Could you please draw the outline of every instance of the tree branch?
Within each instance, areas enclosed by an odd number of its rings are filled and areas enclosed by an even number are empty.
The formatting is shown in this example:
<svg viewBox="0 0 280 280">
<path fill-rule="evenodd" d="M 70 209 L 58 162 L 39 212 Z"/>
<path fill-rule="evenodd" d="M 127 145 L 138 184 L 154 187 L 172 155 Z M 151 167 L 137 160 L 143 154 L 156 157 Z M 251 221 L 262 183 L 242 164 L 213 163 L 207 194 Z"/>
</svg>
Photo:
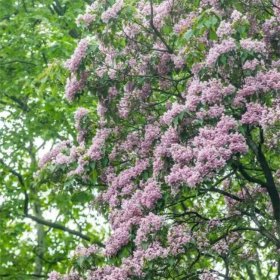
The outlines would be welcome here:
<svg viewBox="0 0 280 280">
<path fill-rule="evenodd" d="M 31 219 L 36 222 L 43 225 L 56 229 L 64 231 L 88 241 L 91 241 L 90 237 L 78 231 L 71 229 L 68 228 L 60 224 L 45 220 L 32 215 L 28 213 L 29 198 L 22 175 L 6 164 L 4 162 L 1 158 L 0 163 L 7 169 L 15 176 L 17 177 L 20 184 L 23 189 L 24 195 L 25 196 L 24 203 L 24 217 Z M 102 246 L 104 245 L 100 242 L 96 242 L 97 245 Z"/>
<path fill-rule="evenodd" d="M 44 220 L 29 214 L 28 214 L 24 216 L 28 218 L 29 218 L 40 224 L 56 229 L 64 231 L 81 238 L 85 240 L 90 241 L 91 240 L 89 236 L 83 234 L 75 230 L 70 229 L 60 224 L 59 224 Z"/>
<path fill-rule="evenodd" d="M 162 42 L 165 46 L 167 48 L 168 52 L 172 54 L 173 52 L 172 48 L 168 45 L 166 41 L 156 27 L 155 27 L 153 19 L 154 15 L 153 6 L 153 2 L 154 1 L 150 0 L 150 5 L 151 15 L 150 24 L 156 35 Z"/>
<path fill-rule="evenodd" d="M 234 167 L 238 169 L 238 170 L 245 179 L 252 183 L 255 183 L 261 186 L 262 187 L 266 187 L 266 182 L 265 182 L 261 180 L 251 176 L 250 174 L 246 172 L 244 167 L 241 163 L 237 162 L 235 162 L 231 165 Z"/>
<path fill-rule="evenodd" d="M 246 135 L 246 139 L 249 146 L 251 148 L 255 155 L 259 163 L 265 177 L 266 181 L 267 182 L 263 185 L 265 186 L 267 190 L 272 204 L 274 217 L 279 224 L 280 222 L 280 199 L 279 194 L 276 187 L 272 173 L 265 156 L 262 150 L 262 144 L 264 140 L 263 137 L 262 129 L 260 127 L 260 142 L 258 146 L 256 145 L 252 139 L 248 128 L 247 127 Z"/>
</svg>

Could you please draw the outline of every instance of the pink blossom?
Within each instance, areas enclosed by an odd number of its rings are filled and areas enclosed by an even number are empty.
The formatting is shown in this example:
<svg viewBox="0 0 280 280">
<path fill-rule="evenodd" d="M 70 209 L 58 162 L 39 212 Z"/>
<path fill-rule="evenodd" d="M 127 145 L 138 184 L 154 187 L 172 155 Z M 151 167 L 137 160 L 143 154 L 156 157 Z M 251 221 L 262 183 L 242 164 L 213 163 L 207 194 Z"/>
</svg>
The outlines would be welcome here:
<svg viewBox="0 0 280 280">
<path fill-rule="evenodd" d="M 219 44 L 216 44 L 210 49 L 205 62 L 207 66 L 212 67 L 213 67 L 219 57 L 223 54 L 227 53 L 236 49 L 236 45 L 234 40 L 231 38 L 224 40 Z"/>
<path fill-rule="evenodd" d="M 206 271 L 202 273 L 199 277 L 200 280 L 215 280 L 219 279 L 216 277 L 218 277 L 216 273 L 208 271 Z"/>
<path fill-rule="evenodd" d="M 65 66 L 67 69 L 73 73 L 73 72 L 77 71 L 80 64 L 82 60 L 86 55 L 87 49 L 88 49 L 89 41 L 87 38 L 83 38 L 79 43 L 71 58 L 70 59 L 66 61 Z"/>
<path fill-rule="evenodd" d="M 153 242 L 144 252 L 144 258 L 147 260 L 153 260 L 157 258 L 166 258 L 168 254 L 168 249 L 165 248 L 161 246 L 159 242 Z"/>
<path fill-rule="evenodd" d="M 255 70 L 258 65 L 262 64 L 262 62 L 256 59 L 252 59 L 254 60 L 247 60 L 243 66 L 243 69 L 246 70 L 251 70 L 251 71 Z"/>
<path fill-rule="evenodd" d="M 176 69 L 182 69 L 184 67 L 185 63 L 185 59 L 183 55 L 172 55 L 171 58 L 174 64 Z"/>
<path fill-rule="evenodd" d="M 227 254 L 227 253 L 229 249 L 228 245 L 224 239 L 221 240 L 214 244 L 214 246 L 212 246 L 212 249 L 215 251 L 219 254 L 223 255 Z"/>
<path fill-rule="evenodd" d="M 149 213 L 147 216 L 141 219 L 140 225 L 136 235 L 135 244 L 139 247 L 141 246 L 142 242 L 143 242 L 147 241 L 148 237 L 148 235 L 152 233 L 160 230 L 163 224 L 163 222 L 162 217 L 156 215 L 152 213 Z"/>
<path fill-rule="evenodd" d="M 173 103 L 172 106 L 173 107 L 169 110 L 162 116 L 161 121 L 163 123 L 169 126 L 174 119 L 177 116 L 181 113 L 185 111 L 186 111 L 186 109 L 185 105 L 176 103 Z"/>
<path fill-rule="evenodd" d="M 105 105 L 101 102 L 99 101 L 97 105 L 97 115 L 101 118 L 99 119 L 104 119 L 105 115 L 107 111 L 107 109 Z"/>
<path fill-rule="evenodd" d="M 246 104 L 246 111 L 242 116 L 241 123 L 253 125 L 260 124 L 261 121 L 263 116 L 265 115 L 267 111 L 266 108 L 259 104 L 255 103 L 250 103 Z"/>
<path fill-rule="evenodd" d="M 109 98 L 113 98 L 117 96 L 118 92 L 117 88 L 114 86 L 115 87 L 110 87 L 108 90 L 108 92 Z"/>
<path fill-rule="evenodd" d="M 99 249 L 96 245 L 92 245 L 90 246 L 86 248 L 87 247 L 78 246 L 75 251 L 75 255 L 79 257 L 82 256 L 84 256 L 88 257 L 93 254 L 97 253 Z"/>
<path fill-rule="evenodd" d="M 185 245 L 191 241 L 192 239 L 191 235 L 187 232 L 185 226 L 183 225 L 177 225 L 170 228 L 168 235 L 168 242 L 169 248 L 168 248 L 171 255 L 177 255 L 185 252 L 184 248 L 184 244 Z"/>
<path fill-rule="evenodd" d="M 196 13 L 192 12 L 188 14 L 187 18 L 182 19 L 176 24 L 175 24 L 173 29 L 175 33 L 179 34 L 186 30 L 187 29 L 191 26 L 193 21 L 197 15 Z"/>
<path fill-rule="evenodd" d="M 248 38 L 249 39 L 242 39 L 240 42 L 241 47 L 246 50 L 261 53 L 266 53 L 266 46 L 264 42 L 259 41 Z"/>
<path fill-rule="evenodd" d="M 131 23 L 133 24 L 131 24 L 124 26 L 123 31 L 126 37 L 127 35 L 127 37 L 132 39 L 135 38 L 141 31 L 141 29 L 139 25 L 135 24 Z"/>
<path fill-rule="evenodd" d="M 69 149 L 68 148 L 70 143 L 70 141 L 63 141 L 55 146 L 51 151 L 43 155 L 41 159 L 39 161 L 39 167 L 41 167 L 41 168 L 47 164 L 49 162 L 53 160 L 60 154 L 64 151 Z"/>
<path fill-rule="evenodd" d="M 121 10 L 124 4 L 124 1 L 122 0 L 117 0 L 113 6 L 109 8 L 105 11 L 102 13 L 101 18 L 104 23 L 108 23 L 111 19 L 115 19 L 116 18 L 118 14 Z"/>
<path fill-rule="evenodd" d="M 83 23 L 87 26 L 88 26 L 95 20 L 95 16 L 89 13 L 86 13 L 82 15 L 78 15 L 77 19 L 76 20 L 76 21 L 79 26 L 82 22 Z"/>
<path fill-rule="evenodd" d="M 231 18 L 233 22 L 234 23 L 238 21 L 242 18 L 242 14 L 238 11 L 236 10 L 234 10 L 231 15 Z"/>
<path fill-rule="evenodd" d="M 225 36 L 230 36 L 233 32 L 232 26 L 231 23 L 227 22 L 223 20 L 220 24 L 217 30 L 217 35 L 221 38 Z"/>
<path fill-rule="evenodd" d="M 70 78 L 67 79 L 65 90 L 65 96 L 68 101 L 71 102 L 73 101 L 77 93 L 81 91 L 84 87 L 87 79 L 88 74 L 86 73 L 82 73 L 82 74 L 79 81 L 76 76 L 75 74 L 71 74 Z"/>
<path fill-rule="evenodd" d="M 124 226 L 117 228 L 110 237 L 108 241 L 106 242 L 105 255 L 110 256 L 112 256 L 116 254 L 122 246 L 126 245 L 129 241 L 130 237 L 129 230 L 130 229 L 125 226 Z"/>
<path fill-rule="evenodd" d="M 103 152 L 103 147 L 105 143 L 106 140 L 110 134 L 110 130 L 106 128 L 98 130 L 95 136 L 92 140 L 92 144 L 88 150 L 87 155 L 93 160 L 97 160 L 101 159 Z"/>
<path fill-rule="evenodd" d="M 272 67 L 275 68 L 280 68 L 280 59 L 278 60 L 272 61 Z"/>
<path fill-rule="evenodd" d="M 79 107 L 75 113 L 75 117 L 74 115 L 75 121 L 75 128 L 77 129 L 78 133 L 77 139 L 78 143 L 83 143 L 86 132 L 85 128 L 82 127 L 82 122 L 85 116 L 86 118 L 87 114 L 88 116 L 89 110 L 82 107 Z"/>
<path fill-rule="evenodd" d="M 168 16 L 172 9 L 173 5 L 173 1 L 169 0 L 164 0 L 158 5 L 154 5 L 154 12 L 153 23 L 155 27 L 159 29 L 163 26 L 165 18 Z"/>
<path fill-rule="evenodd" d="M 48 274 L 48 280 L 61 280 L 62 275 L 54 271 Z"/>
<path fill-rule="evenodd" d="M 171 149 L 171 155 L 175 162 L 176 162 L 184 164 L 188 163 L 192 160 L 194 155 L 193 154 L 193 150 L 189 147 L 184 146 L 180 144 L 172 144 Z"/>
<path fill-rule="evenodd" d="M 199 134 L 195 137 L 193 139 L 185 149 L 189 155 L 192 155 L 194 164 L 190 163 L 186 166 L 181 167 L 180 164 L 173 165 L 170 173 L 165 179 L 169 185 L 176 185 L 184 183 L 191 187 L 195 186 L 202 181 L 205 177 L 210 176 L 212 172 L 219 170 L 223 167 L 233 154 L 238 153 L 245 153 L 247 150 L 247 146 L 244 137 L 240 134 L 236 132 L 231 132 L 237 128 L 237 122 L 233 119 L 226 116 L 222 116 L 221 120 L 217 123 L 216 127 L 202 128 L 199 130 Z M 179 163 L 181 160 L 180 156 L 176 155 L 176 150 L 173 150 L 174 159 Z M 175 149 L 180 146 L 173 146 Z M 178 155 L 179 155 L 180 151 L 179 149 Z"/>
<path fill-rule="evenodd" d="M 248 77 L 245 79 L 245 83 L 242 88 L 238 90 L 237 94 L 234 100 L 234 104 L 236 105 L 240 105 L 245 102 L 246 98 L 247 97 L 251 96 L 257 93 L 264 93 L 273 90 L 279 90 L 280 88 L 280 73 L 275 69 L 264 72 L 258 72 L 256 76 L 252 76 Z"/>
<path fill-rule="evenodd" d="M 146 155 L 150 150 L 151 149 L 154 142 L 156 140 L 160 138 L 160 132 L 161 134 L 160 128 L 158 124 L 151 124 L 145 126 L 145 131 L 144 138 L 140 144 L 141 148 L 141 154 Z"/>
<path fill-rule="evenodd" d="M 149 209 L 153 208 L 156 203 L 162 196 L 161 191 L 159 187 L 157 182 L 152 179 L 149 179 L 146 183 L 141 198 L 140 197 L 141 203 L 142 205 Z"/>
</svg>

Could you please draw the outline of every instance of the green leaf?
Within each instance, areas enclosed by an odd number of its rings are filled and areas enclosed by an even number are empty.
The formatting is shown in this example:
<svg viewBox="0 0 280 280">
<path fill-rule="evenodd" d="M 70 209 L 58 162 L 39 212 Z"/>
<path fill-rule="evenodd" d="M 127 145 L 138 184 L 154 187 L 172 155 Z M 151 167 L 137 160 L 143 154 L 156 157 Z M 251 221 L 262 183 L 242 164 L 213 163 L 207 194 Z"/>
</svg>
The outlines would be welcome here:
<svg viewBox="0 0 280 280">
<path fill-rule="evenodd" d="M 193 30 L 192 29 L 188 30 L 185 34 L 184 36 L 188 41 L 193 35 Z"/>
<path fill-rule="evenodd" d="M 72 195 L 71 200 L 74 204 L 83 204 L 89 202 L 92 198 L 92 196 L 86 192 L 77 192 Z"/>
</svg>

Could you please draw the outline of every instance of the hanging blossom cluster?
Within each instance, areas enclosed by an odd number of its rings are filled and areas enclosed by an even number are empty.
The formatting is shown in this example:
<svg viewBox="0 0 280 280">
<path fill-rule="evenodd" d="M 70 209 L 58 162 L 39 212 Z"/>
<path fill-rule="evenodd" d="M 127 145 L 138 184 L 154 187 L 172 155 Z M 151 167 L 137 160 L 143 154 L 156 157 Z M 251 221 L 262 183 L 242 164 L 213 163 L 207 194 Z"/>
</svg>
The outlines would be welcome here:
<svg viewBox="0 0 280 280">
<path fill-rule="evenodd" d="M 101 17 L 102 21 L 106 23 L 111 19 L 112 19 L 116 18 L 118 14 L 121 10 L 124 3 L 124 1 L 122 0 L 117 0 L 115 4 L 113 4 L 113 6 L 107 9 L 107 10 L 102 13 Z"/>
<path fill-rule="evenodd" d="M 175 163 L 171 169 L 171 173 L 166 178 L 166 182 L 171 186 L 175 186 L 178 184 L 186 184 L 191 187 L 193 187 L 205 180 L 208 176 L 212 177 L 214 172 L 219 170 L 225 166 L 227 161 L 235 154 L 240 153 L 245 153 L 247 150 L 247 146 L 244 137 L 235 131 L 237 126 L 236 120 L 222 116 L 216 127 L 207 128 L 201 128 L 198 135 L 185 147 L 181 147 L 177 145 L 171 145 L 172 152 L 172 156 L 176 164 Z M 181 153 L 183 149 L 185 153 Z"/>
<path fill-rule="evenodd" d="M 87 5 L 85 13 L 83 14 L 78 15 L 77 19 L 76 20 L 77 25 L 81 25 L 83 24 L 88 27 L 96 18 L 94 14 L 94 12 L 98 7 L 97 3 L 95 2 L 94 1 L 91 5 Z"/>
<path fill-rule="evenodd" d="M 240 1 L 239 5 L 230 4 L 225 8 L 224 1 L 201 1 L 197 4 L 166 0 L 153 2 L 143 0 L 132 3 L 120 0 L 110 5 L 101 0 L 96 0 L 77 21 L 87 26 L 98 47 L 89 52 L 93 40 L 81 39 L 72 57 L 65 63 L 71 75 L 67 82 L 65 96 L 72 102 L 85 91 L 98 104 L 96 111 L 99 120 L 94 127 L 86 125 L 94 108 L 79 108 L 75 115 L 75 125 L 78 135 L 76 143 L 69 142 L 61 143 L 41 159 L 40 166 L 47 167 L 52 164 L 67 167 L 69 178 L 79 177 L 99 192 L 94 202 L 107 215 L 111 231 L 102 249 L 95 246 L 77 247 L 76 256 L 88 258 L 90 262 L 95 258 L 104 260 L 101 266 L 94 264 L 81 272 L 64 276 L 54 272 L 48 278 L 52 280 L 70 279 L 103 280 L 147 279 L 166 279 L 165 269 L 175 279 L 179 277 L 197 276 L 201 279 L 229 279 L 231 268 L 239 273 L 240 280 L 246 274 L 233 263 L 227 264 L 230 257 L 238 258 L 245 254 L 241 244 L 258 232 L 258 228 L 252 229 L 253 234 L 243 239 L 242 234 L 254 224 L 258 225 L 250 215 L 245 218 L 241 215 L 243 207 L 249 213 L 256 212 L 271 222 L 266 215 L 273 215 L 277 219 L 277 189 L 271 182 L 274 172 L 272 167 L 269 182 L 261 181 L 267 178 L 267 169 L 263 170 L 267 141 L 275 140 L 275 131 L 280 120 L 279 92 L 280 88 L 279 37 L 278 27 L 279 15 L 277 4 L 269 8 L 274 15 L 266 14 L 262 20 L 254 14 L 262 5 L 257 1 L 251 1 L 252 11 L 247 11 L 247 6 Z M 278 237 L 272 238 L 269 232 L 263 238 L 273 244 Z M 98 175 L 96 187 L 91 180 L 92 172 Z M 244 182 L 249 183 L 256 191 L 246 191 Z M 251 17 L 258 23 L 257 28 L 248 24 Z M 222 260 L 226 261 L 221 271 L 215 270 Z M 237 237 L 227 229 L 241 231 Z M 267 203 L 272 210 L 267 214 Z M 247 243 L 245 249 L 252 245 Z M 225 236 L 217 240 L 217 236 Z"/>
<path fill-rule="evenodd" d="M 81 63 L 82 59 L 86 56 L 86 52 L 89 44 L 89 40 L 87 38 L 83 38 L 79 43 L 75 51 L 70 59 L 66 61 L 65 66 L 69 71 L 73 72 L 77 71 L 79 66 Z"/>
<path fill-rule="evenodd" d="M 85 108 L 80 107 L 75 113 L 75 117 L 74 115 L 75 121 L 75 127 L 78 133 L 77 139 L 78 143 L 82 143 L 84 141 L 85 137 L 87 131 L 86 130 L 82 125 L 83 121 L 88 114 L 89 114 L 89 110 Z"/>
<path fill-rule="evenodd" d="M 88 76 L 86 72 L 82 73 L 80 78 L 77 78 L 76 74 L 71 74 L 71 75 L 67 80 L 65 90 L 65 96 L 68 101 L 71 102 L 75 99 L 77 93 L 83 89 L 85 85 Z"/>
</svg>

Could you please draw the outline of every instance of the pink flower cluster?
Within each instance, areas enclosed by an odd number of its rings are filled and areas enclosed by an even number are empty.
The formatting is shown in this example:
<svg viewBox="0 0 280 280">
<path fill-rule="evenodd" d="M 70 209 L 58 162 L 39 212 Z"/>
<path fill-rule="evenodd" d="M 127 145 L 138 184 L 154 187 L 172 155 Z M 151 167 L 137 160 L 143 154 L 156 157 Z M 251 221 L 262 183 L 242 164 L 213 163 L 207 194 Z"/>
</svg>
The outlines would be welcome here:
<svg viewBox="0 0 280 280">
<path fill-rule="evenodd" d="M 41 167 L 41 168 L 47 164 L 49 162 L 56 159 L 56 157 L 64 151 L 67 151 L 69 149 L 70 141 L 63 141 L 55 146 L 51 151 L 42 156 L 40 160 L 39 161 L 39 167 Z"/>
<path fill-rule="evenodd" d="M 238 21 L 244 17 L 239 11 L 235 10 L 234 10 L 231 15 L 231 19 L 233 23 L 237 22 Z"/>
<path fill-rule="evenodd" d="M 104 128 L 97 130 L 96 134 L 92 140 L 92 144 L 89 148 L 87 152 L 88 157 L 93 160 L 100 160 L 103 154 L 103 148 L 105 144 L 106 139 L 108 138 L 111 132 L 110 129 Z"/>
<path fill-rule="evenodd" d="M 95 245 L 92 245 L 90 246 L 86 248 L 87 247 L 78 246 L 75 251 L 75 256 L 79 257 L 84 256 L 88 257 L 89 256 L 95 254 L 99 251 L 99 247 Z"/>
<path fill-rule="evenodd" d="M 276 91 L 280 89 L 280 73 L 275 69 L 264 72 L 258 72 L 256 76 L 251 76 L 246 78 L 244 84 L 241 89 L 238 90 L 234 102 L 235 105 L 241 105 L 241 104 L 246 102 L 246 97 L 249 97 L 256 94 L 263 94 L 272 91 Z"/>
<path fill-rule="evenodd" d="M 235 92 L 235 87 L 230 84 L 225 86 L 221 81 L 217 79 L 213 79 L 203 82 L 200 81 L 196 78 L 194 78 L 189 85 L 187 90 L 185 94 L 186 98 L 186 108 L 190 111 L 196 111 L 199 104 L 203 104 L 214 105 L 212 108 L 212 112 L 209 114 L 215 116 L 220 115 L 214 111 L 219 111 L 219 104 L 221 104 L 225 97 Z"/>
<path fill-rule="evenodd" d="M 133 276 L 141 277 L 145 277 L 143 270 L 146 261 L 150 261 L 154 259 L 161 258 L 165 258 L 168 254 L 168 250 L 163 247 L 160 243 L 156 241 L 151 244 L 146 250 L 140 249 L 135 250 L 132 256 L 124 259 L 120 267 L 112 266 L 107 266 L 90 271 L 90 272 L 87 278 L 89 280 L 124 280 L 129 279 Z"/>
<path fill-rule="evenodd" d="M 71 74 L 70 78 L 67 79 L 65 90 L 65 96 L 68 101 L 71 102 L 73 101 L 77 93 L 81 91 L 84 88 L 88 75 L 87 73 L 82 73 L 80 78 L 79 81 L 77 77 L 75 74 Z"/>
<path fill-rule="evenodd" d="M 94 15 L 93 15 L 89 13 L 85 13 L 87 14 L 79 15 L 76 20 L 77 24 L 79 24 L 83 23 L 87 26 L 88 26 L 93 22 L 95 18 Z"/>
<path fill-rule="evenodd" d="M 156 124 L 150 124 L 145 126 L 144 137 L 144 138 L 140 143 L 140 154 L 143 155 L 148 155 L 148 154 L 151 150 L 155 141 L 156 140 L 160 138 L 161 131 L 159 126 L 156 122 Z"/>
<path fill-rule="evenodd" d="M 155 7 L 154 5 L 153 11 L 154 15 L 153 20 L 153 24 L 159 29 L 163 26 L 165 18 L 168 16 L 169 16 L 170 12 L 172 9 L 173 5 L 173 1 L 171 0 L 165 0 Z"/>
<path fill-rule="evenodd" d="M 171 227 L 168 234 L 168 240 L 169 250 L 170 254 L 175 256 L 177 255 L 185 252 L 184 246 L 190 242 L 192 241 L 192 237 L 189 232 L 187 232 L 185 225 L 178 225 Z"/>
<path fill-rule="evenodd" d="M 83 59 L 85 58 L 86 54 L 89 44 L 89 39 L 85 38 L 83 40 L 82 38 L 72 56 L 69 60 L 66 61 L 65 66 L 67 69 L 73 73 L 77 71 L 80 64 Z"/>
<path fill-rule="evenodd" d="M 184 67 L 185 63 L 185 58 L 183 54 L 180 54 L 176 55 L 172 55 L 171 58 L 174 64 L 176 69 L 182 69 Z"/>
<path fill-rule="evenodd" d="M 259 61 L 258 59 L 254 59 L 252 60 L 248 60 L 244 63 L 243 68 L 245 70 L 251 70 L 251 71 L 255 70 L 257 66 L 263 64 L 263 61 Z"/>
<path fill-rule="evenodd" d="M 147 216 L 141 219 L 139 228 L 138 228 L 136 236 L 135 243 L 138 247 L 141 247 L 141 244 L 148 241 L 148 235 L 155 232 L 159 231 L 162 227 L 162 223 L 163 223 L 162 217 L 156 215 L 152 213 L 149 213 Z"/>
<path fill-rule="evenodd" d="M 113 6 L 109 8 L 105 11 L 102 13 L 101 18 L 104 23 L 107 23 L 112 19 L 116 18 L 118 14 L 121 10 L 124 4 L 124 1 L 122 0 L 117 0 Z"/>
<path fill-rule="evenodd" d="M 253 125 L 257 125 L 261 123 L 262 122 L 262 118 L 266 115 L 267 111 L 267 108 L 262 106 L 262 105 L 255 103 L 247 103 L 246 106 L 246 111 L 242 116 L 241 123 L 246 124 Z"/>
<path fill-rule="evenodd" d="M 274 16 L 266 20 L 263 25 L 263 29 L 265 37 L 265 41 L 269 44 L 271 44 L 271 40 L 278 37 L 279 40 L 280 25 L 279 18 Z"/>
<path fill-rule="evenodd" d="M 172 153 L 174 156 L 175 165 L 171 169 L 170 175 L 166 176 L 166 181 L 170 186 L 174 185 L 183 184 L 193 187 L 208 177 L 212 176 L 214 172 L 223 168 L 228 160 L 236 153 L 246 153 L 247 147 L 244 137 L 236 131 L 237 127 L 237 122 L 232 118 L 226 116 L 222 116 L 221 120 L 217 123 L 216 127 L 207 127 L 199 129 L 199 133 L 185 148 L 188 155 L 189 162 L 185 162 L 182 166 L 182 161 L 179 155 L 182 149 L 181 146 L 175 146 L 173 146 Z M 180 149 L 176 152 L 177 147 Z"/>
<path fill-rule="evenodd" d="M 264 42 L 250 39 L 250 38 L 246 39 L 242 39 L 240 42 L 241 47 L 246 50 L 255 52 L 260 53 L 266 53 L 266 46 Z"/>
<path fill-rule="evenodd" d="M 173 29 L 175 33 L 179 34 L 191 27 L 192 24 L 194 20 L 198 13 L 192 12 L 187 16 L 187 18 L 182 19 L 176 24 L 175 24 Z"/>
<path fill-rule="evenodd" d="M 219 241 L 212 246 L 212 249 L 218 253 L 218 254 L 222 255 L 226 255 L 229 249 L 229 247 L 227 243 L 224 239 L 223 239 Z"/>
<path fill-rule="evenodd" d="M 61 279 L 61 275 L 58 273 L 54 271 L 48 274 L 48 280 L 60 280 Z"/>
<path fill-rule="evenodd" d="M 220 38 L 230 36 L 233 32 L 232 24 L 223 20 L 220 24 L 217 30 L 217 34 Z"/>
<path fill-rule="evenodd" d="M 172 104 L 172 108 L 165 113 L 161 118 L 161 122 L 167 125 L 170 125 L 175 117 L 187 110 L 186 106 L 182 104 L 174 103 Z"/>
<path fill-rule="evenodd" d="M 89 4 L 86 8 L 86 13 L 82 15 L 78 15 L 77 20 L 76 18 L 76 22 L 79 26 L 82 22 L 83 23 L 87 26 L 88 26 L 94 21 L 96 17 L 93 13 L 97 8 L 97 3 L 96 1 L 90 5 Z"/>
<path fill-rule="evenodd" d="M 121 248 L 128 243 L 130 239 L 130 234 L 129 229 L 130 228 L 125 225 L 120 227 L 115 230 L 107 241 L 106 243 L 105 254 L 107 256 L 112 256 L 116 254 L 120 249 Z"/>
<path fill-rule="evenodd" d="M 217 280 L 218 278 L 218 277 L 217 273 L 208 271 L 204 271 L 199 277 L 200 280 Z"/>
<path fill-rule="evenodd" d="M 154 151 L 153 160 L 154 158 L 153 164 L 153 168 L 154 176 L 155 176 L 159 175 L 159 173 L 164 167 L 164 158 L 168 156 L 170 156 L 170 151 L 171 145 L 178 142 L 178 135 L 176 130 L 172 127 L 171 127 L 163 133 L 160 140 L 160 143 L 155 147 Z"/>
<path fill-rule="evenodd" d="M 80 109 L 79 107 L 75 113 L 75 117 L 74 115 L 75 121 L 75 127 L 78 133 L 77 139 L 78 143 L 82 144 L 84 141 L 85 136 L 87 131 L 86 129 L 82 127 L 82 122 L 85 116 L 86 117 L 88 115 L 89 111 L 88 109 L 80 107 Z"/>
<path fill-rule="evenodd" d="M 217 43 L 210 49 L 205 61 L 205 64 L 210 67 L 213 67 L 217 60 L 221 55 L 235 50 L 236 49 L 236 45 L 235 41 L 231 38 L 223 40 L 221 43 Z"/>
<path fill-rule="evenodd" d="M 77 272 L 72 272 L 65 276 L 64 276 L 59 273 L 55 272 L 52 272 L 48 274 L 49 280 L 82 280 L 82 279 Z"/>
</svg>

